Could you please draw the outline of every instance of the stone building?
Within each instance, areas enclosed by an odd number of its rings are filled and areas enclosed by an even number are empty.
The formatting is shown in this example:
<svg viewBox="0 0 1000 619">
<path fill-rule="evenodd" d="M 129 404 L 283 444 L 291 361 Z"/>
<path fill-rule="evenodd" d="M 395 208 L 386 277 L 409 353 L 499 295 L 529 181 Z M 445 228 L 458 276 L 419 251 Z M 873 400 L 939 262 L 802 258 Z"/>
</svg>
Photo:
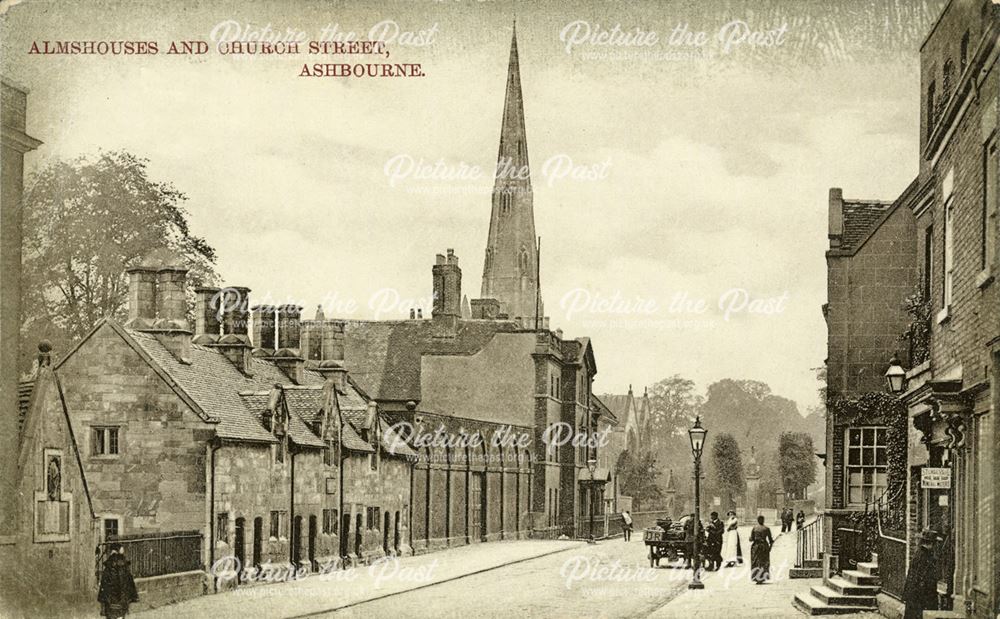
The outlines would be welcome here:
<svg viewBox="0 0 1000 619">
<path fill-rule="evenodd" d="M 431 317 L 397 321 L 323 321 L 333 332 L 317 341 L 342 342 L 328 349 L 343 353 L 343 363 L 355 379 L 396 424 L 400 424 L 420 454 L 414 473 L 411 532 L 414 551 L 482 541 L 578 533 L 585 481 L 581 479 L 588 458 L 598 459 L 595 451 L 571 444 L 572 436 L 597 432 L 599 418 L 589 396 L 596 366 L 589 339 L 563 339 L 561 333 L 523 328 L 518 321 L 492 317 L 461 319 L 461 270 L 452 251 L 439 255 L 432 270 L 435 305 Z M 418 438 L 433 437 L 461 437 L 457 441 L 425 440 L 422 446 Z M 478 299 L 472 302 L 474 308 L 487 306 Z M 320 328 L 322 321 L 316 320 L 308 329 Z"/>
<path fill-rule="evenodd" d="M 989 2 L 954 0 L 948 4 L 921 46 L 921 107 L 919 183 L 927 189 L 922 200 L 911 205 L 917 231 L 915 243 L 928 322 L 926 356 L 909 365 L 904 400 L 910 420 L 908 536 L 912 548 L 921 529 L 930 528 L 938 532 L 938 587 L 943 605 L 960 616 L 995 617 L 1000 610 L 1000 530 L 995 500 L 1000 488 L 1000 430 L 996 419 L 1000 398 L 1000 289 L 996 280 L 1000 269 L 1000 222 L 997 179 L 1000 167 L 997 150 L 1000 82 L 996 60 L 1000 44 L 1000 6 Z M 931 484 L 924 479 L 924 473 L 944 472 L 951 481 Z"/>
<path fill-rule="evenodd" d="M 0 544 L 4 535 L 13 534 L 13 496 L 17 454 L 18 418 L 17 412 L 22 288 L 21 273 L 23 175 L 25 154 L 39 147 L 42 143 L 26 133 L 27 92 L 3 79 L 0 83 L 0 139 L 2 150 L 0 177 L 0 343 L 0 461 Z"/>
<path fill-rule="evenodd" d="M 140 265 L 129 270 L 129 321 L 123 325 L 106 318 L 60 359 L 51 372 L 59 386 L 59 398 L 45 397 L 64 406 L 89 502 L 74 497 L 77 506 L 88 504 L 98 522 L 98 557 L 112 540 L 124 543 L 137 575 L 143 603 L 157 604 L 202 593 L 206 568 L 215 576 L 209 587 L 226 587 L 288 565 L 307 571 L 408 552 L 409 495 L 414 452 L 395 435 L 378 408 L 336 363 L 306 365 L 298 350 L 298 307 L 277 308 L 272 321 L 263 320 L 256 330 L 260 346 L 255 347 L 248 336 L 247 288 L 197 289 L 196 329 L 187 326 L 186 269 L 167 253 L 155 252 Z M 173 539 L 174 549 L 165 555 L 159 545 Z M 86 553 L 93 562 L 94 546 L 87 544 Z M 70 451 L 62 449 L 62 459 L 69 465 Z"/>
</svg>

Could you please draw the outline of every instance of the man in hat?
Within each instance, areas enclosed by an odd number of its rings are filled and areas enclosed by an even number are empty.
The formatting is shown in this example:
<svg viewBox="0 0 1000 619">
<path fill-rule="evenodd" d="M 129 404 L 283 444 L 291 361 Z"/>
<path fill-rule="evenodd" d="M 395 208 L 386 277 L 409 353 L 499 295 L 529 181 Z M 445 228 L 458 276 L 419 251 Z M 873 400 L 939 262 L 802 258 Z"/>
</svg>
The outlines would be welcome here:
<svg viewBox="0 0 1000 619">
<path fill-rule="evenodd" d="M 919 619 L 923 617 L 924 610 L 937 610 L 936 572 L 935 568 L 934 545 L 937 540 L 937 535 L 931 530 L 927 529 L 922 532 L 919 546 L 911 562 L 906 575 L 903 594 L 905 609 L 904 619 Z"/>
</svg>

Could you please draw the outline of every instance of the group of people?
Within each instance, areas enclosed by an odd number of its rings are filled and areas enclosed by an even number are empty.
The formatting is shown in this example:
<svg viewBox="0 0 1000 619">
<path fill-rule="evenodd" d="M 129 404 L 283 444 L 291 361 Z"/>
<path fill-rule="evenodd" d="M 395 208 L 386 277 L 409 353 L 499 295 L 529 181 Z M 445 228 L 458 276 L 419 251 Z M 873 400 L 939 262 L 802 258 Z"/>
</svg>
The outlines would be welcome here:
<svg viewBox="0 0 1000 619">
<path fill-rule="evenodd" d="M 801 529 L 804 525 L 805 521 L 805 513 L 800 509 L 796 515 L 792 508 L 786 507 L 782 509 L 780 521 L 782 525 L 781 533 L 793 531 L 792 524 L 794 520 L 795 526 L 795 530 Z"/>
<path fill-rule="evenodd" d="M 720 520 L 718 512 L 711 512 L 708 524 L 703 527 L 698 523 L 697 534 L 701 542 L 700 554 L 706 562 L 706 570 L 711 571 L 744 564 L 743 550 L 738 530 L 739 520 L 735 511 L 730 510 L 725 521 Z M 765 520 L 764 516 L 757 516 L 757 523 L 751 530 L 749 539 L 750 545 L 751 580 L 760 585 L 770 579 L 770 552 L 774 542 L 774 538 L 769 527 L 764 524 Z M 633 525 L 633 519 L 628 511 L 623 511 L 621 515 L 624 540 L 629 542 Z M 792 510 L 786 508 L 781 513 L 782 532 L 791 531 Z M 693 515 L 686 523 L 685 533 L 688 538 L 692 538 L 696 535 Z M 801 509 L 794 518 L 797 528 L 804 526 L 805 514 Z M 690 556 L 686 565 L 690 568 Z"/>
</svg>

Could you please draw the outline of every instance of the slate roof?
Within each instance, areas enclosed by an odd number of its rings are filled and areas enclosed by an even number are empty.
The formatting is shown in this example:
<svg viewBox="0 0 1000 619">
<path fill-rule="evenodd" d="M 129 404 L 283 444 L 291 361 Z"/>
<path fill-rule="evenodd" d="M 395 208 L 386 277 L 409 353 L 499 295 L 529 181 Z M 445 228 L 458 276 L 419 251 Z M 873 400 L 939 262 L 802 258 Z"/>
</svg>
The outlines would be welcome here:
<svg viewBox="0 0 1000 619">
<path fill-rule="evenodd" d="M 218 419 L 216 431 L 220 438 L 274 443 L 277 439 L 262 426 L 259 419 L 244 404 L 239 392 L 269 391 L 276 384 L 288 384 L 288 377 L 273 363 L 254 358 L 251 362 L 252 376 L 243 375 L 219 350 L 195 344 L 191 345 L 190 364 L 181 363 L 152 335 L 130 329 L 122 328 L 153 360 L 205 413 Z M 304 384 L 321 387 L 324 381 L 322 375 L 306 369 Z"/>
<path fill-rule="evenodd" d="M 458 320 L 454 335 L 447 334 L 432 320 L 413 320 L 409 321 L 350 321 L 345 324 L 345 364 L 352 376 L 367 393 L 378 400 L 417 401 L 421 400 L 420 385 L 421 356 L 425 354 L 471 355 L 481 351 L 498 332 L 514 332 L 518 330 L 517 324 L 511 321 L 473 320 Z"/>
<path fill-rule="evenodd" d="M 843 200 L 843 209 L 844 229 L 841 241 L 841 249 L 853 249 L 864 240 L 886 212 L 892 207 L 892 202 L 869 200 Z"/>
<path fill-rule="evenodd" d="M 289 407 L 290 419 L 288 430 L 290 439 L 297 444 L 323 448 L 326 444 L 307 427 L 304 419 L 313 417 L 314 413 L 310 409 L 295 405 L 289 397 L 290 390 L 285 390 L 286 398 Z M 241 392 L 239 395 L 245 406 L 251 413 L 256 421 L 262 424 L 262 420 L 270 399 L 270 392 Z M 313 391 L 321 392 L 321 388 Z M 303 398 L 301 402 L 307 402 Z"/>
</svg>

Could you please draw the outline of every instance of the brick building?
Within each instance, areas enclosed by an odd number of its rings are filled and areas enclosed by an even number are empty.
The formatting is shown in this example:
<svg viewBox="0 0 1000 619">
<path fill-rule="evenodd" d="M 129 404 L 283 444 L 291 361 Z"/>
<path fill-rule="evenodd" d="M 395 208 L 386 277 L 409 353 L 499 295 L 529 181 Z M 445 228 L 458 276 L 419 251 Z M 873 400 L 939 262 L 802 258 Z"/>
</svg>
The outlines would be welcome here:
<svg viewBox="0 0 1000 619">
<path fill-rule="evenodd" d="M 998 55 L 1000 48 L 1000 16 L 998 6 L 986 0 L 951 0 L 921 46 L 920 167 L 918 177 L 893 204 L 844 201 L 838 190 L 831 190 L 828 265 L 829 304 L 824 308 L 829 330 L 827 370 L 829 400 L 858 397 L 885 389 L 883 376 L 894 354 L 908 370 L 900 399 L 906 414 L 905 468 L 900 491 L 905 493 L 901 552 L 880 550 L 880 565 L 893 555 L 892 567 L 881 565 L 884 591 L 899 596 L 905 567 L 922 530 L 933 529 L 940 538 L 935 547 L 939 602 L 957 616 L 994 617 L 1000 609 L 1000 529 L 996 524 L 995 496 L 1000 488 L 1000 436 L 995 419 L 1000 397 L 1000 296 L 995 279 L 1000 267 L 1000 220 L 997 195 Z M 833 410 L 827 416 L 827 552 L 844 555 L 853 551 L 842 545 L 837 532 L 854 511 L 886 492 L 888 463 L 884 460 L 886 425 L 895 422 L 874 410 L 875 421 L 857 417 L 841 420 Z"/>
<path fill-rule="evenodd" d="M 929 319 L 927 356 L 910 366 L 904 399 L 910 420 L 909 479 L 910 547 L 921 529 L 932 528 L 939 534 L 939 589 L 944 606 L 963 616 L 994 617 L 1000 610 L 1000 535 L 995 498 L 1000 490 L 1000 432 L 996 419 L 1000 396 L 1000 289 L 996 280 L 1000 267 L 997 178 L 1000 168 L 997 151 L 999 81 L 996 56 L 1000 50 L 1000 6 L 989 2 L 952 0 L 944 10 L 921 47 L 920 183 L 927 187 L 925 199 L 913 205 L 923 297 Z M 921 470 L 926 467 L 946 469 L 951 478 L 947 488 L 923 488 Z"/>
<path fill-rule="evenodd" d="M 829 249 L 826 253 L 828 272 L 828 301 L 823 308 L 828 330 L 827 375 L 827 402 L 858 398 L 868 393 L 885 391 L 884 374 L 892 357 L 900 355 L 907 346 L 899 340 L 910 319 L 905 310 L 906 298 L 914 293 L 918 281 L 914 220 L 910 205 L 919 196 L 919 188 L 914 181 L 896 201 L 856 200 L 844 199 L 842 189 L 832 188 L 829 193 Z M 867 503 L 887 491 L 887 466 L 884 428 L 875 417 L 839 415 L 835 407 L 829 405 L 826 419 L 825 518 L 826 548 L 835 555 L 840 552 L 840 527 L 849 526 L 851 516 L 864 511 Z M 867 466 L 847 460 L 851 445 L 856 451 L 866 439 L 881 457 Z"/>
</svg>

